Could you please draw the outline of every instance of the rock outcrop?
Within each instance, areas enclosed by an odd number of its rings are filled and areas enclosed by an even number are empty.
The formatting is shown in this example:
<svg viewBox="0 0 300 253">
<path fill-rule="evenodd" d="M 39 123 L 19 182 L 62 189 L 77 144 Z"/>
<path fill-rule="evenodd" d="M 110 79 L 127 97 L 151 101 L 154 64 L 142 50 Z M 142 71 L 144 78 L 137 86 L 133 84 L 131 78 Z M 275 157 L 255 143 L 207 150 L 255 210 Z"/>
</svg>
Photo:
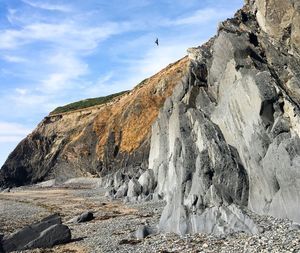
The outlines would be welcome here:
<svg viewBox="0 0 300 253">
<path fill-rule="evenodd" d="M 48 115 L 29 136 L 22 141 L 10 155 L 0 171 L 0 188 L 5 188 L 9 186 L 17 186 L 34 183 L 45 180 L 55 178 L 57 182 L 73 177 L 88 176 L 104 176 L 117 171 L 121 168 L 128 172 L 147 168 L 149 154 L 151 126 L 166 98 L 171 95 L 174 87 L 182 77 L 186 75 L 189 60 L 186 57 L 170 65 L 154 76 L 143 81 L 131 91 L 116 97 L 105 104 L 68 112 Z"/>
<path fill-rule="evenodd" d="M 238 11 L 235 17 L 220 24 L 217 36 L 201 47 L 187 50 L 192 61 L 189 77 L 177 86 L 171 98 L 167 99 L 152 130 L 149 168 L 153 170 L 157 184 L 156 192 L 165 196 L 167 203 L 161 218 L 160 227 L 162 231 L 171 231 L 182 234 L 200 232 L 225 233 L 240 230 L 251 233 L 257 232 L 256 224 L 242 211 L 246 208 L 258 213 L 300 221 L 299 209 L 300 205 L 300 150 L 299 127 L 300 63 L 298 38 L 299 34 L 299 4 L 295 1 L 279 1 L 261 0 L 248 2 L 242 10 Z"/>
<path fill-rule="evenodd" d="M 26 227 L 10 235 L 6 236 L 0 240 L 0 251 L 6 252 L 19 251 L 38 248 L 47 248 L 52 247 L 59 244 L 67 243 L 71 241 L 71 232 L 69 228 L 65 225 L 63 225 L 60 216 L 56 214 L 46 217 L 46 218 L 39 222 Z"/>
</svg>

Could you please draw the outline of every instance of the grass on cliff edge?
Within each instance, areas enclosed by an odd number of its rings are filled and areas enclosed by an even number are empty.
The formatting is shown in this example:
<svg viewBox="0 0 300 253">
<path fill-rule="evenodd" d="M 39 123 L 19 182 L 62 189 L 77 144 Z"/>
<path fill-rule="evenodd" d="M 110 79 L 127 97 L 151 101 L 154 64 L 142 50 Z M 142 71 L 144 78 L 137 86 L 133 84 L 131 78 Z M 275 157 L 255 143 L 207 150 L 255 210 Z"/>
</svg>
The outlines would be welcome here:
<svg viewBox="0 0 300 253">
<path fill-rule="evenodd" d="M 58 114 L 68 112 L 86 108 L 91 107 L 96 105 L 100 105 L 108 102 L 112 100 L 112 99 L 125 93 L 129 91 L 123 91 L 118 93 L 117 93 L 102 97 L 92 98 L 83 100 L 76 102 L 71 103 L 64 106 L 58 107 L 51 112 L 50 111 L 50 115 Z"/>
</svg>

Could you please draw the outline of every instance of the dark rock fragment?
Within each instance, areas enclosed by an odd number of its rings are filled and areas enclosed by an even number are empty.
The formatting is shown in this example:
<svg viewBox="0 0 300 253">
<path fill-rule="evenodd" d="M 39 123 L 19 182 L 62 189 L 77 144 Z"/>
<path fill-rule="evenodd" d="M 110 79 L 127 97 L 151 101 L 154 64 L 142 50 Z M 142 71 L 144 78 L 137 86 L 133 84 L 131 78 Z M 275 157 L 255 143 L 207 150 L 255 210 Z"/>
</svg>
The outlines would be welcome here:
<svg viewBox="0 0 300 253">
<path fill-rule="evenodd" d="M 92 212 L 90 211 L 89 211 L 82 213 L 79 217 L 78 215 L 77 222 L 79 223 L 86 222 L 91 220 L 94 219 L 94 216 Z"/>
</svg>

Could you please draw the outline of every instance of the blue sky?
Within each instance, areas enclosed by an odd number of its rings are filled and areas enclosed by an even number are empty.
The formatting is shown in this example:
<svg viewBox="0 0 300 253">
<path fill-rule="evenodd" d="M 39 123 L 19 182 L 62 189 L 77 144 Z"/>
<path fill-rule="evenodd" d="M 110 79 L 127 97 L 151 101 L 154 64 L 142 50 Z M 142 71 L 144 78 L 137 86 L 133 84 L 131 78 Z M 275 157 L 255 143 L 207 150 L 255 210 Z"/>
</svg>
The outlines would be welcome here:
<svg viewBox="0 0 300 253">
<path fill-rule="evenodd" d="M 187 48 L 200 45 L 216 33 L 216 28 L 219 22 L 233 15 L 236 10 L 242 6 L 243 0 L 126 0 L 0 0 L 0 167 L 20 140 L 33 130 L 42 119 L 52 110 L 58 106 L 85 98 L 103 96 L 120 91 L 130 89 L 144 79 L 155 73 L 170 63 L 184 56 Z M 160 46 L 156 47 L 154 43 L 157 36 L 160 41 Z"/>
</svg>

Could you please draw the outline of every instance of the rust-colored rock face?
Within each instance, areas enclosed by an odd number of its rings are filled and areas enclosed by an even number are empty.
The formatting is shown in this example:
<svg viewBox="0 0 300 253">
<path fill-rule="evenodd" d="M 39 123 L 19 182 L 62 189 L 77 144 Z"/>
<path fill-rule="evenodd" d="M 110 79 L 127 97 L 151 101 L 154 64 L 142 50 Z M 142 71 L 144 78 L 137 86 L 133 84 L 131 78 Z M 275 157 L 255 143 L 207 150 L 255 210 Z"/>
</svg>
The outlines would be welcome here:
<svg viewBox="0 0 300 253">
<path fill-rule="evenodd" d="M 187 64 L 187 59 L 185 58 L 166 68 L 154 76 L 146 80 L 129 93 L 119 98 L 118 101 L 102 108 L 97 115 L 93 124 L 93 128 L 99 140 L 97 147 L 97 151 L 98 157 L 102 158 L 104 154 L 105 145 L 111 132 L 115 132 L 115 143 L 119 143 L 119 151 L 130 153 L 137 149 L 144 142 L 148 135 L 153 122 L 156 118 L 160 109 L 164 102 L 166 97 L 171 95 L 174 87 L 184 75 Z"/>
<path fill-rule="evenodd" d="M 167 97 L 171 95 L 174 88 L 187 73 L 189 61 L 186 57 L 170 65 L 155 75 L 147 79 L 137 86 L 133 90 L 113 99 L 108 103 L 79 110 L 58 114 L 52 114 L 46 117 L 30 135 L 21 142 L 11 154 L 2 168 L 0 174 L 0 186 L 19 185 L 26 184 L 50 178 L 63 179 L 76 176 L 104 175 L 121 168 L 146 167 L 148 162 L 150 134 L 152 124 L 157 117 L 159 110 Z"/>
</svg>

